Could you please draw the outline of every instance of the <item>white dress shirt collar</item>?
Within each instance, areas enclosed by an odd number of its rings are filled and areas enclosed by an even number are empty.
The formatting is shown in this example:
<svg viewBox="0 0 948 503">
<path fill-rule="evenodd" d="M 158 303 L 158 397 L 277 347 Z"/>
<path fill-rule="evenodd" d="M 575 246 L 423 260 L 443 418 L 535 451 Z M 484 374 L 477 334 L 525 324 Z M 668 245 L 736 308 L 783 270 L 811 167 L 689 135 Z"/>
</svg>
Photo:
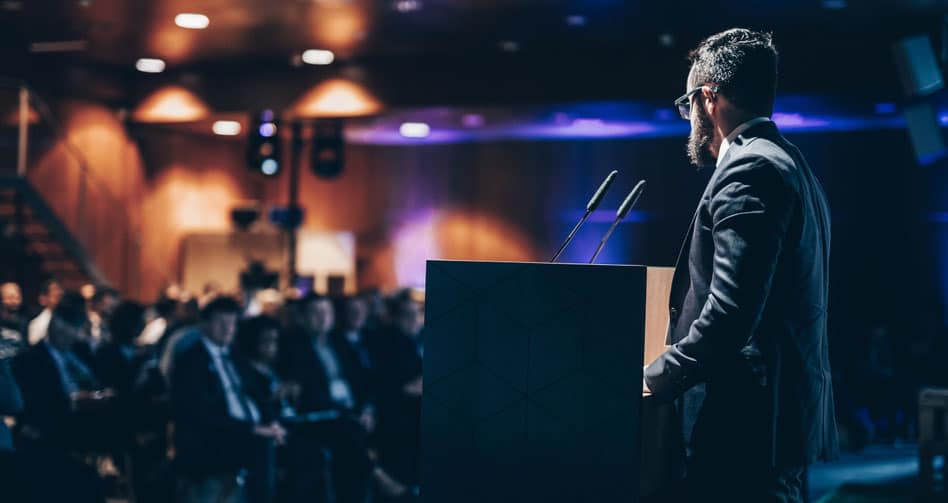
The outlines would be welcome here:
<svg viewBox="0 0 948 503">
<path fill-rule="evenodd" d="M 772 120 L 768 117 L 760 116 L 745 122 L 737 127 L 723 139 L 719 151 L 716 162 L 716 166 L 720 166 L 723 161 L 725 154 L 735 139 L 741 134 L 752 127 L 765 122 L 769 122 Z"/>
</svg>

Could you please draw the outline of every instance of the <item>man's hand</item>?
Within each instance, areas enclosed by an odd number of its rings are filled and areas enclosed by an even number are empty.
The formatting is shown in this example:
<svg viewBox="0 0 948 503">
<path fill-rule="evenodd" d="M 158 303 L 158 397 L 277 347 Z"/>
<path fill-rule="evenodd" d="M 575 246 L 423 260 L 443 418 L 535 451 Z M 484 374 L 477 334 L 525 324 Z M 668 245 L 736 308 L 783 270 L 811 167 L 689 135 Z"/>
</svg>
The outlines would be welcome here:
<svg viewBox="0 0 948 503">
<path fill-rule="evenodd" d="M 254 434 L 266 438 L 273 440 L 278 445 L 284 445 L 286 440 L 287 432 L 279 423 L 274 422 L 268 425 L 257 425 L 254 429 Z"/>
<path fill-rule="evenodd" d="M 359 417 L 359 422 L 366 431 L 366 432 L 371 433 L 374 431 L 376 422 L 375 423 L 375 419 L 374 408 L 370 406 L 366 406 L 363 410 Z"/>
<path fill-rule="evenodd" d="M 645 368 L 643 367 L 642 391 L 642 396 L 650 396 L 652 393 L 644 377 L 644 372 Z"/>
<path fill-rule="evenodd" d="M 413 397 L 421 397 L 423 392 L 423 384 L 422 377 L 420 376 L 408 383 L 403 387 L 403 392 L 407 395 Z"/>
</svg>

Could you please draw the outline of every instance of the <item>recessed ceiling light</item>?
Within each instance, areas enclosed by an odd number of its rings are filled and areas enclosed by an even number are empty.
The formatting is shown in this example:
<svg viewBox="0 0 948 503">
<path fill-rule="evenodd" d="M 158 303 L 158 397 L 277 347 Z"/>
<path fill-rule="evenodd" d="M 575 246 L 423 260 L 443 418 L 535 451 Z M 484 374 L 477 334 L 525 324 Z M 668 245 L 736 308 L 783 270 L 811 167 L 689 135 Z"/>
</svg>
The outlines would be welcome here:
<svg viewBox="0 0 948 503">
<path fill-rule="evenodd" d="M 216 135 L 227 136 L 237 136 L 241 131 L 241 125 L 239 121 L 227 120 L 218 120 L 213 123 L 212 130 Z"/>
<path fill-rule="evenodd" d="M 429 136 L 430 132 L 430 127 L 428 124 L 419 122 L 407 122 L 400 125 L 399 131 L 402 136 L 406 138 L 425 138 Z"/>
<path fill-rule="evenodd" d="M 328 65 L 332 63 L 335 57 L 333 51 L 324 50 L 310 49 L 303 52 L 301 58 L 303 63 L 314 65 Z"/>
<path fill-rule="evenodd" d="M 166 65 L 163 60 L 155 58 L 141 58 L 136 61 L 135 66 L 137 70 L 146 73 L 160 73 L 165 70 Z"/>
<path fill-rule="evenodd" d="M 209 18 L 205 15 L 197 13 L 180 13 L 175 16 L 175 24 L 181 28 L 192 29 L 206 29 L 209 25 Z"/>
<path fill-rule="evenodd" d="M 403 13 L 417 11 L 422 8 L 422 2 L 419 0 L 396 0 L 394 3 L 394 8 L 399 12 Z"/>
</svg>

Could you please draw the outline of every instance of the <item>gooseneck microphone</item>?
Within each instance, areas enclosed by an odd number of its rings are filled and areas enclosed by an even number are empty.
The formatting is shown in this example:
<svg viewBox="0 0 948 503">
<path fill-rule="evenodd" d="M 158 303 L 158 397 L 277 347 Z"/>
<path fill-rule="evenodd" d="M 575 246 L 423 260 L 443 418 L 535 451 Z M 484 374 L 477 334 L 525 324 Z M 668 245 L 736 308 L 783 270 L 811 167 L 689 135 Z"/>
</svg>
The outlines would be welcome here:
<svg viewBox="0 0 948 503">
<path fill-rule="evenodd" d="M 553 257 L 550 262 L 556 262 L 561 255 L 574 238 L 577 232 L 586 221 L 592 212 L 599 206 L 619 171 L 613 170 L 606 178 L 599 187 L 588 203 L 584 214 L 580 221 L 576 224 L 566 239 L 561 245 Z"/>
<path fill-rule="evenodd" d="M 616 218 L 606 233 L 601 240 L 594 254 L 589 262 L 591 264 L 595 263 L 606 243 L 611 236 L 617 226 L 622 220 L 626 218 L 641 196 L 644 191 L 646 180 L 640 180 L 632 190 L 620 206 L 616 213 Z"/>
</svg>

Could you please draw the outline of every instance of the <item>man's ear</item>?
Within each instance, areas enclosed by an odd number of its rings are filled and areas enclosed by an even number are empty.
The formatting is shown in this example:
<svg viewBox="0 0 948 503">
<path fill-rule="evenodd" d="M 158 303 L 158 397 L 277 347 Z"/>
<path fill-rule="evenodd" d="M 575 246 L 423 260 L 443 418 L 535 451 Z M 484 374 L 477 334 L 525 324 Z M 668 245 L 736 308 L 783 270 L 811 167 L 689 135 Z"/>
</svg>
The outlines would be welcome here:
<svg viewBox="0 0 948 503">
<path fill-rule="evenodd" d="M 714 116 L 716 111 L 719 104 L 717 93 L 712 91 L 705 86 L 701 91 L 701 98 L 702 106 L 704 106 L 708 116 L 710 117 Z"/>
</svg>

